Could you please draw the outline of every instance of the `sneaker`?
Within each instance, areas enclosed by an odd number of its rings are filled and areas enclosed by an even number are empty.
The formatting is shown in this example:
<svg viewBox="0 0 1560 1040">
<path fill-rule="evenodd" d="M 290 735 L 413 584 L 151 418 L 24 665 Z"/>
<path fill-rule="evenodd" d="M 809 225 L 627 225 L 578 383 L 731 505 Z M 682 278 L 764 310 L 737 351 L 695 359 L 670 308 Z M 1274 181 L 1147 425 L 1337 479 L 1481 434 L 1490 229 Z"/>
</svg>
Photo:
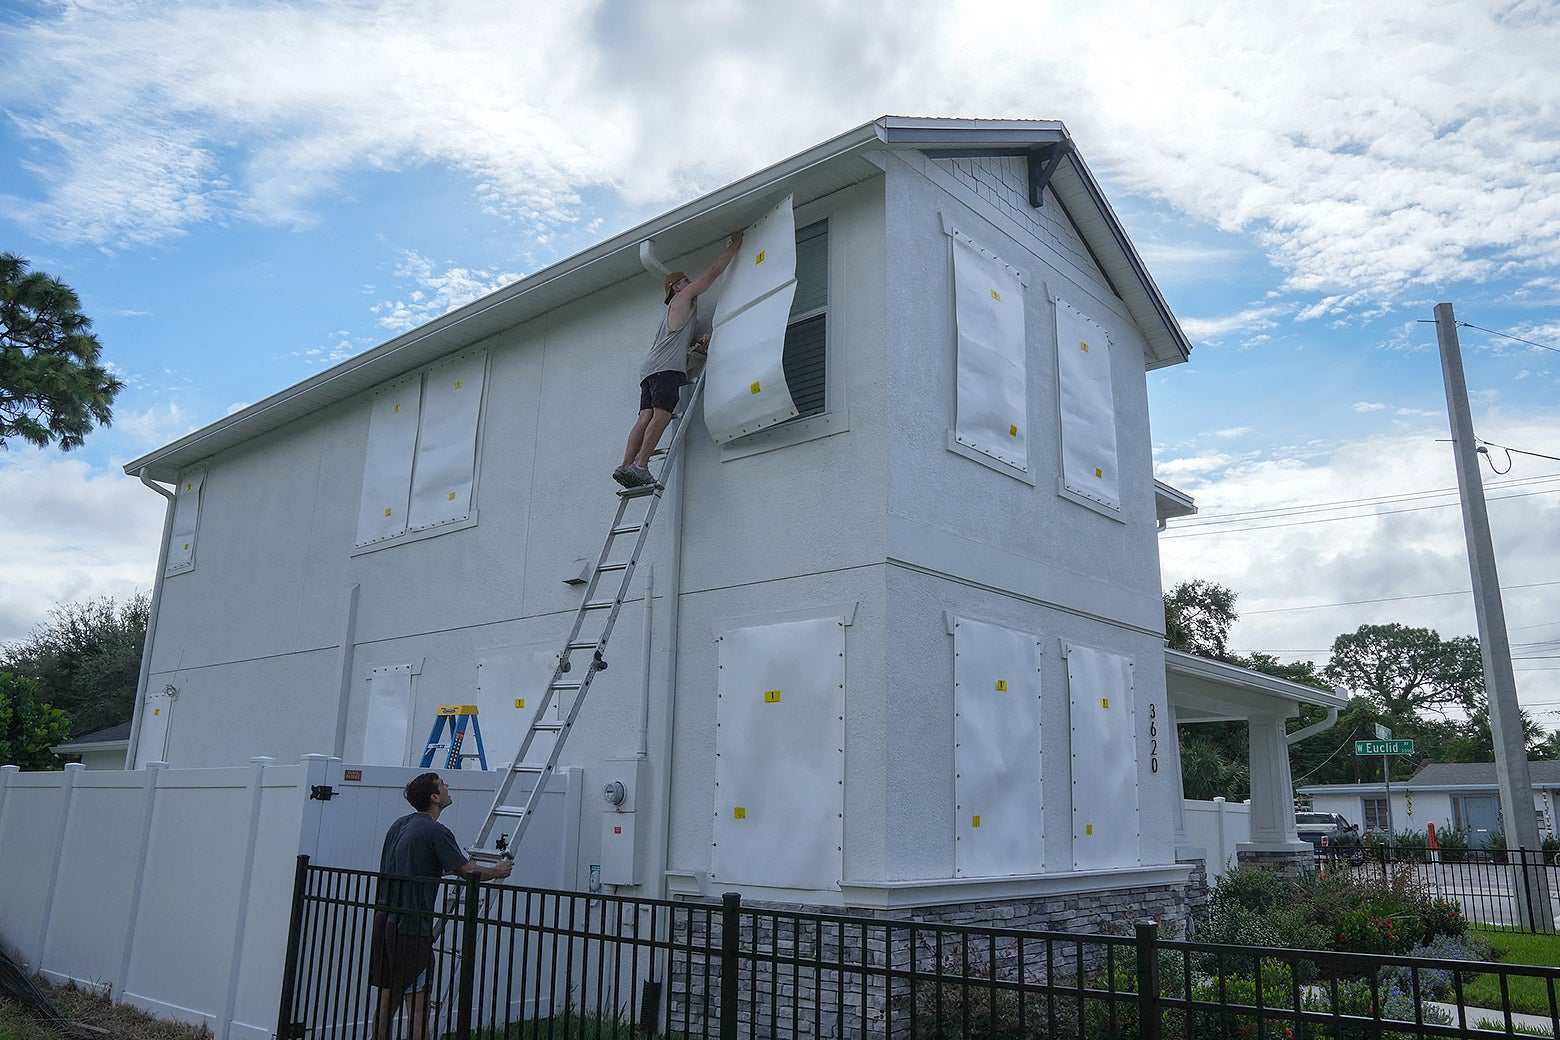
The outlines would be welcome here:
<svg viewBox="0 0 1560 1040">
<path fill-rule="evenodd" d="M 649 485 L 657 483 L 656 479 L 647 467 L 635 465 L 627 468 L 626 476 L 630 482 L 625 486 L 634 487 Z"/>
<path fill-rule="evenodd" d="M 629 475 L 630 467 L 626 466 L 619 466 L 612 471 L 612 478 L 619 484 L 626 488 L 634 486 L 632 479 Z"/>
</svg>

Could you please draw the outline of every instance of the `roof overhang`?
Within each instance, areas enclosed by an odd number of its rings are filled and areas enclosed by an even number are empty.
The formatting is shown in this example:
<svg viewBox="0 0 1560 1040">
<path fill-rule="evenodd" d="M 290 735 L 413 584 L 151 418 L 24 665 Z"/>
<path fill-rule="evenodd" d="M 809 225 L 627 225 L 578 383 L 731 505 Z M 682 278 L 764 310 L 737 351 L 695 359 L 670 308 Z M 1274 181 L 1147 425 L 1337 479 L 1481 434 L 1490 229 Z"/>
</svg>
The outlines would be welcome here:
<svg viewBox="0 0 1560 1040">
<path fill-rule="evenodd" d="M 872 153 L 900 149 L 998 154 L 1047 149 L 1048 186 L 1144 334 L 1149 347 L 1144 363 L 1151 369 L 1186 361 L 1192 348 L 1060 121 L 925 119 L 886 116 L 856 128 L 661 215 L 461 307 L 124 465 L 125 473 L 173 483 L 182 470 L 248 440 L 386 382 L 604 288 L 646 274 L 639 257 L 639 243 L 649 240 L 663 259 L 683 256 L 757 220 L 780 198 L 790 193 L 799 206 L 882 174 L 882 166 Z"/>
<path fill-rule="evenodd" d="M 1301 703 L 1340 709 L 1347 705 L 1347 693 L 1327 691 L 1231 664 L 1167 648 L 1165 652 L 1168 699 L 1175 705 L 1177 721 L 1181 723 L 1238 720 L 1294 714 Z"/>
<path fill-rule="evenodd" d="M 1156 511 L 1156 518 L 1162 527 L 1166 521 L 1196 514 L 1197 508 L 1193 497 L 1156 478 L 1154 484 Z"/>
</svg>

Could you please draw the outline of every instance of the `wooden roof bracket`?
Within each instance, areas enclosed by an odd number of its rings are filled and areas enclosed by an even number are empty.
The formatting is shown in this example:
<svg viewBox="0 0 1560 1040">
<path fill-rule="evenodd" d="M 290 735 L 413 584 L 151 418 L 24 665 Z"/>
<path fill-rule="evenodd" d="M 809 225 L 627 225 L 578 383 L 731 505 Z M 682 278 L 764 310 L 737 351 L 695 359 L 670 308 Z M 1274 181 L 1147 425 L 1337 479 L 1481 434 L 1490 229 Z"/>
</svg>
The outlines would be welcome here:
<svg viewBox="0 0 1560 1040">
<path fill-rule="evenodd" d="M 1026 151 L 1029 193 L 1029 203 L 1034 208 L 1042 208 L 1044 190 L 1055 173 L 1061 162 L 1075 150 L 1072 140 L 1069 138 Z"/>
</svg>

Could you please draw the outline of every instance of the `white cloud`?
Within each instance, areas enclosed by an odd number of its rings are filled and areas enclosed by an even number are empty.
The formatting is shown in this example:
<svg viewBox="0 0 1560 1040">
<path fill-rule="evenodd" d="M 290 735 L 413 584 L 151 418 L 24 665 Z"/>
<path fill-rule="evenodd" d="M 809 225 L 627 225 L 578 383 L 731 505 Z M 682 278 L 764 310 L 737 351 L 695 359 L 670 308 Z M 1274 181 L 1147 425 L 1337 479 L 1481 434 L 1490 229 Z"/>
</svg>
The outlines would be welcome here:
<svg viewBox="0 0 1560 1040">
<path fill-rule="evenodd" d="M 468 269 L 456 266 L 436 267 L 434 262 L 414 251 L 406 251 L 394 272 L 397 278 L 411 282 L 412 287 L 404 299 L 382 301 L 370 307 L 381 327 L 396 332 L 412 329 L 517 280 L 521 276 L 515 273 Z"/>
<path fill-rule="evenodd" d="M 155 404 L 141 412 L 115 412 L 113 427 L 115 432 L 126 437 L 133 443 L 149 447 L 153 447 L 169 443 L 197 429 L 201 424 L 176 401 L 165 401 Z"/>
<path fill-rule="evenodd" d="M 1219 581 L 1240 593 L 1237 609 L 1246 613 L 1233 631 L 1232 645 L 1241 652 L 1259 649 L 1323 662 L 1334 637 L 1364 624 L 1394 621 L 1435 628 L 1444 636 L 1476 634 L 1471 595 L 1402 599 L 1469 588 L 1469 573 L 1452 460 L 1442 430 L 1422 424 L 1412 432 L 1347 443 L 1319 458 L 1279 457 L 1231 460 L 1225 467 L 1209 467 L 1204 456 L 1155 464 L 1157 474 L 1186 464 L 1202 478 L 1195 490 L 1199 515 L 1172 523 L 1159 542 L 1165 587 L 1196 577 Z M 1491 521 L 1513 643 L 1539 639 L 1560 613 L 1560 584 L 1519 590 L 1515 586 L 1550 581 L 1560 574 L 1560 545 L 1551 535 L 1560 525 L 1560 479 L 1503 488 L 1501 482 L 1560 476 L 1560 463 L 1526 458 L 1504 477 L 1485 474 Z M 1480 416 L 1480 428 L 1501 428 L 1529 443 L 1560 444 L 1560 415 L 1516 416 L 1493 413 Z M 1560 671 L 1527 671 L 1546 662 L 1519 662 L 1519 687 L 1523 703 L 1560 702 Z M 1298 605 L 1355 604 L 1294 611 Z M 1320 503 L 1356 503 L 1319 510 Z"/>
<path fill-rule="evenodd" d="M 107 595 L 123 598 L 152 587 L 166 500 L 118 470 L 93 468 L 83 461 L 38 451 L 13 449 L 0 456 L 0 498 L 5 504 L 6 537 L 0 540 L 0 573 L 7 575 L 0 587 L 0 643 L 25 638 L 54 605 Z"/>
<path fill-rule="evenodd" d="M 1389 406 L 1380 402 L 1373 402 L 1361 401 L 1355 403 L 1352 407 L 1353 412 L 1362 414 L 1384 410 Z"/>
<path fill-rule="evenodd" d="M 1309 4 L 1276 19 L 1265 7 L 1122 0 L 1095 5 L 955 2 L 755 5 L 694 3 L 680 19 L 628 0 L 541 6 L 489 1 L 386 0 L 375 5 L 368 32 L 362 5 L 344 0 L 257 6 L 152 0 L 136 5 L 72 4 L 0 30 L 0 99 L 34 147 L 26 159 L 44 197 L 6 196 L 6 209 L 61 238 L 97 242 L 155 241 L 202 222 L 236 218 L 303 223 L 355 173 L 434 164 L 462 176 L 491 210 L 542 236 L 581 217 L 585 192 L 614 191 L 631 206 L 655 205 L 711 187 L 883 112 L 1066 118 L 1090 161 L 1116 185 L 1161 199 L 1199 220 L 1255 238 L 1286 276 L 1286 291 L 1322 297 L 1299 313 L 1302 320 L 1385 308 L 1406 288 L 1513 276 L 1552 298 L 1560 223 L 1560 169 L 1549 160 L 1560 129 L 1560 82 L 1548 72 L 1560 44 L 1560 8 L 1538 5 Z M 1211 318 L 1195 335 L 1246 327 Z"/>
<path fill-rule="evenodd" d="M 1255 332 L 1275 328 L 1277 318 L 1285 313 L 1282 307 L 1270 306 L 1243 310 L 1234 314 L 1209 319 L 1189 318 L 1179 319 L 1183 330 L 1193 339 L 1216 340 L 1233 333 Z"/>
</svg>

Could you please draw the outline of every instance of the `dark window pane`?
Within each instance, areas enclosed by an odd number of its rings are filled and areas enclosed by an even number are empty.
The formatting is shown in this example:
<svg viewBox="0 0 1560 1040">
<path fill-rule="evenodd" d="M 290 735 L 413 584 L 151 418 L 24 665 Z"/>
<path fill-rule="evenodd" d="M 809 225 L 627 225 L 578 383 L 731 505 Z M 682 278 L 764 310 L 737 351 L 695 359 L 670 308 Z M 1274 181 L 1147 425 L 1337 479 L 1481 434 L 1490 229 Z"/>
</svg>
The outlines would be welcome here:
<svg viewBox="0 0 1560 1040">
<path fill-rule="evenodd" d="M 826 315 L 820 314 L 811 318 L 793 323 L 787 328 L 783 351 L 783 372 L 794 403 L 798 409 L 797 419 L 824 412 L 826 397 L 825 369 L 826 351 Z"/>
</svg>

